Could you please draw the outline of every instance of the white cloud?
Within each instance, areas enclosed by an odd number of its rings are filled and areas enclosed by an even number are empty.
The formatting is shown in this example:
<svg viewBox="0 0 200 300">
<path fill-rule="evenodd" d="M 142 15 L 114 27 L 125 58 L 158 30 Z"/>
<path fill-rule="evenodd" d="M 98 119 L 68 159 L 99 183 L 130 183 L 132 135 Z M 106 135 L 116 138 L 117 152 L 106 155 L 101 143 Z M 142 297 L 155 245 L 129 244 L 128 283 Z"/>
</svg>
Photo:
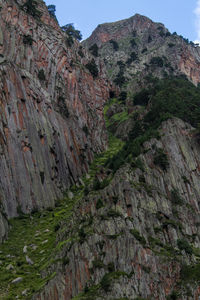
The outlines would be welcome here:
<svg viewBox="0 0 200 300">
<path fill-rule="evenodd" d="M 197 39 L 193 42 L 198 43 L 199 43 L 200 39 L 200 0 L 197 0 L 196 8 L 195 8 L 194 12 L 196 16 L 196 25 Z"/>
</svg>

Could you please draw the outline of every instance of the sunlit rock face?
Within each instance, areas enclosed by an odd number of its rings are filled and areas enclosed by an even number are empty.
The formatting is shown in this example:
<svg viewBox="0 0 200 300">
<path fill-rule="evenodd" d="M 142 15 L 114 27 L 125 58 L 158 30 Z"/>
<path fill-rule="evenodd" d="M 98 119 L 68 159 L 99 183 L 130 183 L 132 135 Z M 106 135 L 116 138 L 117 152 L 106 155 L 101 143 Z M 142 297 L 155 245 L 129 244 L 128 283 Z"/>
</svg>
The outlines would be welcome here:
<svg viewBox="0 0 200 300">
<path fill-rule="evenodd" d="M 102 151 L 106 146 L 107 140 L 104 129 L 104 122 L 102 116 L 103 103 L 108 99 L 109 83 L 104 79 L 103 66 L 99 71 L 99 76 L 95 80 L 90 73 L 84 66 L 91 58 L 83 48 L 80 57 L 80 45 L 76 40 L 70 49 L 65 42 L 66 37 L 54 19 L 50 17 L 43 2 L 39 2 L 38 10 L 42 13 L 41 21 L 25 13 L 21 7 L 23 1 L 11 1 L 0 1 L 1 8 L 0 17 L 0 144 L 0 197 L 2 205 L 2 210 L 9 217 L 17 216 L 17 210 L 28 214 L 34 209 L 54 206 L 55 200 L 72 184 L 78 182 L 78 178 L 88 170 L 88 165 L 91 161 L 95 152 Z"/>
</svg>

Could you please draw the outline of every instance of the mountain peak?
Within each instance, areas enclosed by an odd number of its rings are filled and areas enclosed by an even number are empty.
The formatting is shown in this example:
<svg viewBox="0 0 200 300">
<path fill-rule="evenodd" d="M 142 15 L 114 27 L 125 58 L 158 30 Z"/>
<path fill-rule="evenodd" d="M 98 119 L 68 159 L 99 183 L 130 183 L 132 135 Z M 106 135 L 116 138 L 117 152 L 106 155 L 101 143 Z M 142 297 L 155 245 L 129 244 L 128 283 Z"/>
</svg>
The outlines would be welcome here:
<svg viewBox="0 0 200 300">
<path fill-rule="evenodd" d="M 97 27 L 89 38 L 83 42 L 84 46 L 89 49 L 95 44 L 96 44 L 99 49 L 99 56 L 103 58 L 107 66 L 108 76 L 113 80 L 115 80 L 117 76 L 117 72 L 121 74 L 119 68 L 118 62 L 124 63 L 124 76 L 129 81 L 129 77 L 136 81 L 136 77 L 132 78 L 139 72 L 142 78 L 143 77 L 148 74 L 154 73 L 154 75 L 160 78 L 166 75 L 176 75 L 185 74 L 196 86 L 200 80 L 200 72 L 199 68 L 200 60 L 200 49 L 186 39 L 176 34 L 171 34 L 165 26 L 161 23 L 154 22 L 147 17 L 139 14 L 136 14 L 130 18 L 111 23 L 105 23 Z M 157 61 L 158 65 L 152 64 L 153 61 Z"/>
<path fill-rule="evenodd" d="M 95 43 L 99 46 L 101 46 L 103 42 L 104 43 L 112 39 L 120 40 L 123 36 L 131 35 L 134 32 L 147 32 L 148 30 L 155 31 L 159 28 L 161 28 L 165 31 L 168 31 L 162 23 L 158 23 L 154 22 L 149 18 L 145 16 L 139 14 L 135 14 L 129 18 L 114 22 L 99 24 L 90 37 L 86 40 L 87 42 L 90 46 Z"/>
</svg>

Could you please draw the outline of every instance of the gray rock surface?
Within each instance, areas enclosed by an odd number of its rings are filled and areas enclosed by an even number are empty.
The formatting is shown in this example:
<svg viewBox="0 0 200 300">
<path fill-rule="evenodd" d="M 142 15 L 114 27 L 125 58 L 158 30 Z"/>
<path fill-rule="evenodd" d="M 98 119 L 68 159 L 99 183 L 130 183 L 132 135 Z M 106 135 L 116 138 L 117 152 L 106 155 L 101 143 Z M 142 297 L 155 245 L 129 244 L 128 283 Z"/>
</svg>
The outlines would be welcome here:
<svg viewBox="0 0 200 300">
<path fill-rule="evenodd" d="M 193 134 L 193 127 L 176 118 L 163 123 L 160 140 L 153 139 L 145 144 L 146 153 L 139 156 L 143 166 L 142 170 L 138 168 L 132 168 L 128 165 L 118 170 L 110 184 L 105 188 L 86 197 L 76 208 L 74 217 L 70 225 L 66 226 L 63 223 L 62 228 L 67 228 L 66 233 L 62 230 L 58 241 L 67 241 L 55 258 L 69 257 L 69 263 L 65 266 L 51 266 L 49 271 L 57 271 L 57 275 L 46 286 L 43 292 L 32 298 L 39 300 L 59 299 L 64 300 L 71 299 L 84 290 L 85 286 L 96 288 L 92 299 L 116 299 L 123 298 L 134 299 L 138 297 L 164 300 L 175 292 L 180 295 L 177 299 L 189 300 L 200 298 L 198 282 L 193 281 L 188 284 L 181 280 L 181 271 L 184 264 L 198 264 L 198 253 L 200 246 L 199 226 L 200 222 L 199 213 L 200 176 L 199 169 L 200 161 L 199 154 L 200 146 Z M 154 164 L 156 147 L 166 149 L 169 165 L 167 171 L 163 171 L 159 166 Z M 189 248 L 185 250 L 180 247 L 180 241 L 186 241 Z M 95 205 L 100 198 L 104 206 L 98 210 Z M 80 232 L 86 232 L 85 237 L 79 235 Z M 89 299 L 87 292 L 82 299 Z M 172 195 L 176 189 L 176 198 Z M 63 267 L 64 271 L 59 272 Z"/>
</svg>

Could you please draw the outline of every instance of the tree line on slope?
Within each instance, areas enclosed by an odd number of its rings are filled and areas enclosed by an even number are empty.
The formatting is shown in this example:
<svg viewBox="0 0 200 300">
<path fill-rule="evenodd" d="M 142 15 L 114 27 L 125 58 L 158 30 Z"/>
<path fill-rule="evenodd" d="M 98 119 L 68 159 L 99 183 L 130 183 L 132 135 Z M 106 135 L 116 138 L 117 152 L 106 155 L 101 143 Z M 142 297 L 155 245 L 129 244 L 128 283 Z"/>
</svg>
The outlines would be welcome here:
<svg viewBox="0 0 200 300">
<path fill-rule="evenodd" d="M 196 87 L 183 76 L 181 77 L 170 77 L 160 80 L 151 87 L 147 89 L 144 89 L 138 93 L 133 98 L 134 105 L 138 105 L 145 106 L 148 111 L 142 120 L 138 119 L 137 120 L 133 119 L 132 122 L 134 123 L 133 127 L 123 148 L 110 160 L 106 161 L 107 166 L 115 171 L 126 162 L 132 161 L 134 159 L 142 152 L 142 146 L 144 142 L 152 138 L 159 138 L 159 134 L 158 129 L 162 122 L 173 117 L 177 117 L 190 124 L 198 130 L 200 127 L 200 86 Z"/>
</svg>

